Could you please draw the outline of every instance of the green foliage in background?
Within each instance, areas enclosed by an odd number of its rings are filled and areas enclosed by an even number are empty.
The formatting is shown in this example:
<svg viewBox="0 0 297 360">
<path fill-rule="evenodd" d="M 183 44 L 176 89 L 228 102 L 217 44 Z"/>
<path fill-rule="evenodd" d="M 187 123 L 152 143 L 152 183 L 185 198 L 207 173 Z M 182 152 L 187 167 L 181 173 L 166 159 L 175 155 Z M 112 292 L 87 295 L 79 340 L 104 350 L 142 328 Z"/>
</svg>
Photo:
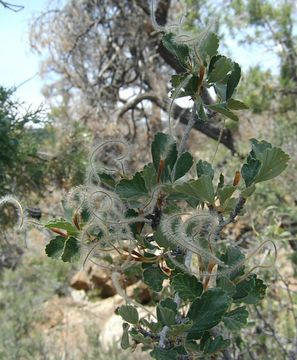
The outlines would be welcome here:
<svg viewBox="0 0 297 360">
<path fill-rule="evenodd" d="M 39 193 L 44 190 L 45 181 L 44 176 L 45 162 L 38 157 L 38 147 L 46 135 L 40 127 L 44 121 L 44 117 L 41 110 L 33 111 L 27 110 L 26 112 L 21 105 L 13 99 L 13 91 L 0 87 L 0 196 L 11 193 L 27 194 L 33 191 Z"/>
</svg>

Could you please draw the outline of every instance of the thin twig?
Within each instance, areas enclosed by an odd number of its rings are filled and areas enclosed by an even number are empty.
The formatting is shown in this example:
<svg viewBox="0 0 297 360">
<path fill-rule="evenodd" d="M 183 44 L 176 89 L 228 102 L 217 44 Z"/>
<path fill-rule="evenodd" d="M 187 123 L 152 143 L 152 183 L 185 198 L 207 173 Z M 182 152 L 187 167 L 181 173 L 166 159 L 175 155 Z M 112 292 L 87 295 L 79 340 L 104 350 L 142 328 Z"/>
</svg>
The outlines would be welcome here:
<svg viewBox="0 0 297 360">
<path fill-rule="evenodd" d="M 285 359 L 289 359 L 294 360 L 294 358 L 292 358 L 288 352 L 284 347 L 276 333 L 274 328 L 270 325 L 265 318 L 266 317 L 263 317 L 261 313 L 258 309 L 256 305 L 254 307 L 256 311 L 257 315 L 263 322 L 264 326 L 270 330 L 272 336 L 279 346 L 280 350 L 283 352 L 284 358 Z"/>
<path fill-rule="evenodd" d="M 24 9 L 24 6 L 23 5 L 19 5 L 10 3 L 3 1 L 0 0 L 0 3 L 3 7 L 8 9 L 14 12 L 18 12 Z"/>
</svg>

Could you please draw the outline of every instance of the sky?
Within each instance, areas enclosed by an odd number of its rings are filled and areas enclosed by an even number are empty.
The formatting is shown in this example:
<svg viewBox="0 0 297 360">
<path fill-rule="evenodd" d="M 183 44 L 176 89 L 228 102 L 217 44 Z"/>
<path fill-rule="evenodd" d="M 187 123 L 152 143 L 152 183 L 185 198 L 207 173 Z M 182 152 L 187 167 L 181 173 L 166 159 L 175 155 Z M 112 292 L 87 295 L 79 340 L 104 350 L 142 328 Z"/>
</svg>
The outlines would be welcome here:
<svg viewBox="0 0 297 360">
<path fill-rule="evenodd" d="M 23 5 L 24 9 L 18 12 L 14 12 L 6 9 L 0 4 L 0 85 L 10 88 L 19 86 L 20 84 L 33 77 L 35 77 L 19 87 L 15 94 L 17 98 L 29 105 L 30 103 L 34 109 L 45 102 L 41 92 L 42 82 L 38 76 L 39 66 L 39 57 L 30 51 L 28 31 L 29 31 L 29 23 L 32 18 L 47 8 L 47 1 L 43 0 L 10 0 L 9 2 L 14 4 Z"/>
<path fill-rule="evenodd" d="M 50 0 L 10 0 L 9 2 L 24 6 L 23 10 L 16 13 L 9 10 L 0 5 L 0 85 L 7 87 L 7 88 L 16 87 L 23 83 L 16 91 L 15 97 L 29 105 L 35 108 L 42 104 L 46 104 L 41 92 L 42 86 L 42 80 L 38 75 L 40 58 L 35 54 L 31 52 L 29 42 L 29 24 L 31 20 L 44 10 L 46 10 Z M 248 47 L 238 46 L 233 39 L 226 39 L 229 49 L 231 50 L 232 58 L 242 66 L 243 70 L 247 70 L 251 65 L 255 65 L 260 59 L 266 69 L 277 69 L 277 58 L 272 54 L 256 48 L 252 50 Z"/>
</svg>

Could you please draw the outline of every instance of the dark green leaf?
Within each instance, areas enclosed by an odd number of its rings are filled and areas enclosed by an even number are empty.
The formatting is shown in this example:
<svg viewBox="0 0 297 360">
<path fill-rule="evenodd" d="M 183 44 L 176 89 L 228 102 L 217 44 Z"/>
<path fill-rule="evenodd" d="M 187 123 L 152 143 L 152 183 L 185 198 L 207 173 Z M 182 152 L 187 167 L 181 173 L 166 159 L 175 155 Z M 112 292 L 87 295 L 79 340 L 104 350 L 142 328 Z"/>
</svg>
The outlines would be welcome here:
<svg viewBox="0 0 297 360">
<path fill-rule="evenodd" d="M 45 251 L 48 257 L 50 257 L 54 259 L 61 259 L 62 253 L 63 255 L 64 245 L 66 240 L 65 238 L 61 236 L 58 236 L 53 239 L 47 245 L 45 249 Z"/>
<path fill-rule="evenodd" d="M 116 188 L 116 192 L 122 199 L 127 200 L 138 200 L 143 197 L 148 195 L 144 180 L 140 173 L 138 171 L 131 180 L 123 179 L 117 184 Z"/>
<path fill-rule="evenodd" d="M 163 232 L 159 229 L 154 233 L 154 239 L 159 246 L 164 248 L 167 249 L 174 249 L 176 246 L 173 245 L 166 237 Z"/>
<path fill-rule="evenodd" d="M 238 331 L 247 324 L 247 319 L 249 314 L 245 306 L 236 309 L 225 314 L 223 321 L 226 327 L 231 331 L 236 332 Z"/>
<path fill-rule="evenodd" d="M 241 192 L 241 196 L 245 198 L 246 198 L 252 195 L 254 192 L 256 188 L 254 184 L 253 186 L 248 187 Z"/>
<path fill-rule="evenodd" d="M 175 35 L 172 33 L 168 33 L 162 37 L 162 42 L 164 46 L 170 53 L 176 57 L 182 66 L 187 67 L 188 58 L 189 58 L 190 51 L 188 46 L 183 44 L 178 44 L 175 40 Z"/>
<path fill-rule="evenodd" d="M 267 286 L 266 286 L 262 280 L 257 278 L 256 274 L 252 274 L 245 279 L 240 282 L 236 285 L 236 292 L 233 296 L 234 301 L 238 302 L 242 302 L 248 304 L 256 304 L 261 300 L 264 298 Z"/>
<path fill-rule="evenodd" d="M 215 195 L 211 177 L 208 175 L 202 175 L 201 177 L 196 180 L 191 180 L 180 185 L 176 185 L 175 188 L 176 192 L 181 192 L 179 193 L 185 194 L 198 200 L 201 202 L 207 202 L 213 204 L 214 202 Z"/>
<path fill-rule="evenodd" d="M 261 166 L 261 162 L 259 160 L 253 159 L 250 157 L 248 157 L 247 162 L 247 163 L 242 166 L 241 173 L 247 187 L 251 186 L 255 180 L 256 177 L 259 171 Z"/>
<path fill-rule="evenodd" d="M 192 155 L 188 152 L 184 152 L 186 153 L 181 154 L 176 163 L 174 181 L 180 178 L 186 174 L 191 168 L 193 164 L 193 159 Z"/>
<path fill-rule="evenodd" d="M 162 300 L 160 303 L 161 306 L 172 310 L 176 315 L 177 312 L 177 305 L 174 301 L 174 300 L 170 298 L 165 298 L 167 299 Z"/>
<path fill-rule="evenodd" d="M 129 326 L 127 323 L 123 323 L 122 325 L 123 329 L 123 332 L 121 340 L 121 348 L 125 350 L 129 348 L 130 347 L 129 340 L 129 336 L 128 332 Z"/>
<path fill-rule="evenodd" d="M 214 171 L 211 164 L 206 161 L 200 160 L 199 160 L 196 165 L 196 169 L 198 178 L 199 178 L 203 175 L 209 175 L 212 180 L 214 176 Z"/>
<path fill-rule="evenodd" d="M 225 79 L 228 74 L 232 69 L 232 64 L 231 60 L 223 56 L 222 56 L 215 62 L 212 70 L 208 76 L 208 80 L 207 78 L 208 83 L 219 83 Z"/>
<path fill-rule="evenodd" d="M 217 103 L 219 104 L 206 105 L 209 109 L 219 113 L 229 118 L 234 121 L 238 121 L 239 120 L 237 115 L 232 112 L 228 109 L 227 108 L 225 103 Z"/>
<path fill-rule="evenodd" d="M 213 85 L 216 93 L 222 101 L 225 101 L 226 99 L 226 94 L 227 86 L 224 82 L 223 84 L 221 83 L 217 83 Z"/>
<path fill-rule="evenodd" d="M 199 344 L 199 350 L 203 350 L 207 340 L 212 338 L 211 333 L 209 331 L 205 331 L 201 337 Z"/>
<path fill-rule="evenodd" d="M 130 336 L 138 343 L 149 344 L 153 341 L 152 340 L 150 337 L 147 337 L 140 333 L 134 328 L 132 328 L 129 332 Z"/>
<path fill-rule="evenodd" d="M 203 290 L 203 286 L 202 285 L 194 275 L 190 275 L 185 273 L 181 273 L 173 277 L 173 279 L 171 283 L 174 290 L 183 300 L 188 300 L 192 301 L 194 300 L 201 295 Z"/>
<path fill-rule="evenodd" d="M 53 219 L 43 226 L 46 228 L 50 228 L 49 229 L 53 228 L 57 228 L 66 231 L 68 235 L 77 235 L 78 232 L 76 228 L 71 223 L 66 221 L 63 219 Z"/>
<path fill-rule="evenodd" d="M 233 296 L 234 295 L 236 291 L 236 287 L 232 281 L 226 276 L 221 276 L 221 275 L 217 277 L 216 283 L 217 287 L 223 289 L 229 296 Z"/>
<path fill-rule="evenodd" d="M 140 323 L 146 327 L 152 332 L 155 334 L 161 331 L 162 327 L 163 327 L 161 323 L 157 322 L 150 322 L 145 319 L 141 319 L 140 322 Z"/>
<path fill-rule="evenodd" d="M 176 350 L 172 349 L 168 350 L 159 348 L 160 347 L 155 347 L 154 349 L 150 354 L 152 357 L 153 358 L 157 360 L 176 360 L 179 354 Z"/>
<path fill-rule="evenodd" d="M 151 146 L 151 149 L 154 166 L 157 172 L 160 164 L 160 160 L 164 160 L 165 164 L 162 179 L 170 180 L 170 173 L 173 168 L 175 163 L 177 159 L 177 155 L 176 142 L 172 137 L 166 134 L 162 133 L 157 133 L 155 136 Z"/>
<path fill-rule="evenodd" d="M 139 319 L 138 313 L 135 307 L 130 305 L 122 305 L 121 307 L 117 309 L 116 313 L 122 317 L 124 321 L 135 325 L 138 323 Z"/>
<path fill-rule="evenodd" d="M 208 31 L 199 42 L 198 51 L 199 54 L 204 61 L 208 61 L 208 59 L 210 59 L 215 55 L 216 55 L 219 45 L 219 39 L 217 35 L 215 33 Z"/>
<path fill-rule="evenodd" d="M 116 183 L 112 176 L 109 174 L 105 173 L 101 173 L 99 174 L 100 180 L 104 185 L 108 185 L 109 187 L 114 188 Z"/>
<path fill-rule="evenodd" d="M 229 77 L 227 82 L 227 86 L 226 99 L 227 99 L 231 98 L 240 80 L 241 76 L 241 69 L 237 62 L 233 62 L 233 69 Z"/>
<path fill-rule="evenodd" d="M 181 74 L 173 75 L 172 74 L 171 81 L 172 88 L 171 95 L 170 93 L 171 98 L 176 99 L 182 97 L 189 96 L 193 97 L 193 95 L 197 92 L 199 79 L 198 76 L 190 75 L 186 73 Z"/>
<path fill-rule="evenodd" d="M 272 149 L 272 145 L 264 140 L 260 141 L 257 141 L 259 140 L 253 138 L 253 139 L 250 140 L 252 145 L 252 152 L 251 154 L 253 158 L 259 159 L 259 155 L 260 157 L 263 152 L 268 149 Z"/>
<path fill-rule="evenodd" d="M 162 289 L 163 280 L 167 278 L 165 274 L 161 271 L 159 267 L 149 266 L 151 267 L 146 268 L 143 273 L 143 277 L 144 283 L 148 285 L 153 291 L 160 292 Z"/>
<path fill-rule="evenodd" d="M 259 171 L 255 179 L 255 183 L 269 180 L 274 178 L 284 171 L 288 165 L 289 157 L 286 153 L 279 148 L 275 148 L 267 149 L 262 153 L 257 156 L 257 159 L 261 161 L 261 166 Z"/>
<path fill-rule="evenodd" d="M 164 307 L 160 304 L 158 304 L 157 307 L 157 319 L 164 325 L 170 326 L 175 324 L 175 321 L 176 313 L 172 310 L 168 308 Z"/>
<path fill-rule="evenodd" d="M 172 325 L 170 327 L 168 335 L 169 333 L 169 337 L 170 336 L 176 337 L 181 335 L 185 333 L 192 327 L 193 323 L 190 319 L 189 321 L 184 323 Z"/>
<path fill-rule="evenodd" d="M 205 109 L 203 104 L 198 104 L 200 103 L 196 102 L 198 111 L 197 113 L 198 115 L 199 121 L 206 122 L 208 119 Z"/>
<path fill-rule="evenodd" d="M 233 99 L 229 99 L 227 102 L 227 108 L 233 110 L 241 110 L 248 109 L 248 106 L 247 106 L 242 102 L 238 100 Z"/>
<path fill-rule="evenodd" d="M 241 252 L 239 248 L 231 246 L 229 246 L 226 250 L 226 251 L 220 258 L 227 266 L 227 268 L 223 268 L 224 271 L 228 271 L 228 275 L 225 276 L 227 276 L 232 280 L 233 280 L 237 277 L 243 275 L 244 271 L 244 261 L 245 257 L 243 253 Z"/>
<path fill-rule="evenodd" d="M 146 188 L 147 188 L 149 192 L 152 192 L 156 186 L 157 182 L 157 174 L 153 164 L 151 163 L 147 165 L 146 165 L 143 170 L 142 172 L 142 176 L 144 180 Z"/>
<path fill-rule="evenodd" d="M 69 237 L 65 242 L 62 257 L 61 255 L 61 259 L 65 262 L 73 262 L 79 260 L 80 254 L 80 249 L 79 242 L 76 238 L 72 237 Z"/>
<path fill-rule="evenodd" d="M 211 289 L 203 293 L 202 297 L 195 300 L 192 304 L 190 308 L 187 316 L 193 321 L 193 325 L 189 332 L 191 333 L 198 332 L 202 332 L 206 330 L 210 329 L 216 325 L 222 320 L 223 316 L 226 312 L 231 304 L 232 299 L 221 289 L 217 288 L 215 289 Z"/>
<path fill-rule="evenodd" d="M 130 223 L 130 228 L 134 236 L 135 236 L 140 233 L 139 232 L 140 223 Z M 134 218 L 138 216 L 139 214 L 138 212 L 133 209 L 128 209 L 125 214 L 125 218 Z"/>
<path fill-rule="evenodd" d="M 223 350 L 227 348 L 230 344 L 231 343 L 229 339 L 222 339 L 224 338 L 220 335 L 218 336 L 217 336 L 213 339 L 211 338 L 207 339 L 204 345 L 203 351 L 207 354 L 211 354 L 222 351 Z"/>
<path fill-rule="evenodd" d="M 220 201 L 220 205 L 223 206 L 227 199 L 228 200 L 230 198 L 236 189 L 236 187 L 231 185 L 227 185 L 225 186 L 224 186 L 218 190 L 218 197 Z"/>
<path fill-rule="evenodd" d="M 50 257 L 56 259 L 60 259 L 64 261 L 65 262 L 71 262 L 79 259 L 80 254 L 80 251 L 79 244 L 78 240 L 73 237 L 72 237 L 65 239 L 64 237 L 58 236 L 56 238 L 52 239 L 48 245 L 46 247 L 45 251 L 48 257 Z"/>
</svg>

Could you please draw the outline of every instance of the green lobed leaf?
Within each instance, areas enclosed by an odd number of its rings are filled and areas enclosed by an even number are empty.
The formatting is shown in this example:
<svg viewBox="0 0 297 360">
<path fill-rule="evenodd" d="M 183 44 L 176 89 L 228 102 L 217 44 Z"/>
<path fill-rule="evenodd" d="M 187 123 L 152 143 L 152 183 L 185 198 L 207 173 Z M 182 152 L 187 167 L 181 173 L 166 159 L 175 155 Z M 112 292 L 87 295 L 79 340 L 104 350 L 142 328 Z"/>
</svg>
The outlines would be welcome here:
<svg viewBox="0 0 297 360">
<path fill-rule="evenodd" d="M 138 343 L 148 344 L 152 343 L 152 339 L 149 337 L 145 336 L 137 331 L 135 328 L 132 328 L 129 332 L 130 336 Z"/>
<path fill-rule="evenodd" d="M 137 311 L 135 307 L 130 305 L 122 305 L 121 307 L 117 309 L 116 314 L 121 316 L 123 319 L 123 320 L 127 322 L 135 325 L 137 324 L 139 320 L 139 316 Z"/>
<path fill-rule="evenodd" d="M 163 326 L 158 322 L 149 322 L 149 321 L 145 319 L 141 319 L 140 321 L 142 325 L 143 325 L 148 328 L 151 332 L 155 334 L 161 331 Z"/>
<path fill-rule="evenodd" d="M 124 350 L 128 349 L 130 347 L 129 340 L 129 335 L 128 331 L 129 329 L 129 325 L 127 323 L 123 323 L 122 325 L 123 329 L 123 332 L 121 340 L 121 348 Z"/>
<path fill-rule="evenodd" d="M 177 159 L 175 171 L 174 181 L 184 176 L 191 168 L 193 164 L 193 159 L 192 155 L 189 152 L 185 152 Z"/>
<path fill-rule="evenodd" d="M 227 265 L 227 268 L 229 272 L 227 276 L 232 280 L 236 279 L 239 276 L 243 275 L 244 271 L 244 261 L 245 257 L 238 247 L 231 246 L 227 247 L 227 248 L 225 253 L 221 255 L 220 259 Z M 226 269 L 224 266 L 223 270 L 226 271 Z"/>
<path fill-rule="evenodd" d="M 208 117 L 206 113 L 205 108 L 203 104 L 196 101 L 197 109 L 198 109 L 197 113 L 198 115 L 199 121 L 206 122 L 208 119 Z"/>
<path fill-rule="evenodd" d="M 236 292 L 233 296 L 234 301 L 237 302 L 242 302 L 248 304 L 256 304 L 264 298 L 266 291 L 267 286 L 266 286 L 262 280 L 257 278 L 256 274 L 252 274 L 237 284 L 236 285 Z"/>
<path fill-rule="evenodd" d="M 225 214 L 232 212 L 235 208 L 238 202 L 238 198 L 234 198 L 232 197 L 227 200 L 229 201 L 226 201 L 223 207 L 223 210 Z"/>
<path fill-rule="evenodd" d="M 174 301 L 174 300 L 170 298 L 165 298 L 167 299 L 162 300 L 160 303 L 161 306 L 172 310 L 176 315 L 177 313 L 177 305 Z"/>
<path fill-rule="evenodd" d="M 135 222 L 137 223 L 130 223 L 129 225 L 132 232 L 135 237 L 136 237 L 137 234 L 139 234 L 140 223 L 138 222 L 139 223 Z M 125 218 L 133 218 L 138 216 L 139 214 L 138 212 L 133 209 L 130 209 L 130 208 L 126 211 L 125 216 Z"/>
<path fill-rule="evenodd" d="M 241 196 L 245 198 L 246 198 L 252 195 L 254 192 L 256 188 L 255 185 L 251 185 L 253 186 L 250 186 L 245 189 L 241 192 Z"/>
<path fill-rule="evenodd" d="M 199 80 L 198 76 L 190 75 L 186 73 L 184 73 L 180 74 L 172 75 L 171 79 L 171 83 L 172 89 L 170 94 L 171 98 L 176 99 L 182 97 L 189 96 L 193 97 L 193 95 L 197 92 Z"/>
<path fill-rule="evenodd" d="M 172 242 L 169 241 L 159 227 L 155 232 L 154 235 L 154 239 L 159 246 L 164 248 L 167 249 L 173 249 L 177 247 L 173 245 Z"/>
<path fill-rule="evenodd" d="M 212 180 L 214 176 L 214 171 L 211 164 L 209 162 L 201 160 L 199 160 L 196 165 L 196 170 L 198 178 L 199 178 L 203 175 L 209 175 Z"/>
<path fill-rule="evenodd" d="M 114 179 L 110 174 L 104 173 L 99 173 L 100 180 L 103 184 L 108 186 L 112 188 L 113 190 L 116 184 L 115 180 Z"/>
<path fill-rule="evenodd" d="M 69 237 L 65 242 L 62 256 L 61 257 L 62 261 L 67 262 L 74 262 L 79 260 L 80 254 L 80 249 L 79 242 L 76 238 L 72 237 Z"/>
<path fill-rule="evenodd" d="M 145 182 L 141 174 L 142 173 L 137 172 L 131 180 L 126 179 L 122 179 L 116 186 L 116 192 L 122 199 L 127 200 L 138 200 L 143 197 L 148 195 L 147 189 L 145 185 Z"/>
<path fill-rule="evenodd" d="M 194 301 L 190 307 L 187 317 L 193 320 L 193 325 L 189 332 L 189 333 L 193 333 L 202 332 L 212 328 L 220 322 L 231 304 L 232 300 L 223 289 L 216 288 L 205 291 L 202 296 Z"/>
<path fill-rule="evenodd" d="M 202 285 L 194 275 L 190 275 L 185 273 L 181 273 L 173 277 L 171 284 L 175 292 L 184 300 L 188 300 L 192 301 L 201 296 L 203 290 L 203 286 Z"/>
<path fill-rule="evenodd" d="M 201 177 L 196 180 L 191 180 L 180 185 L 176 185 L 174 188 L 176 191 L 194 198 L 200 201 L 201 202 L 207 202 L 212 204 L 214 203 L 215 195 L 211 177 L 208 175 L 202 175 Z"/>
<path fill-rule="evenodd" d="M 227 101 L 227 108 L 233 110 L 241 110 L 248 109 L 248 106 L 247 106 L 242 102 L 238 100 L 232 99 L 232 98 Z"/>
<path fill-rule="evenodd" d="M 50 243 L 46 246 L 45 251 L 48 257 L 50 257 L 54 259 L 60 259 L 65 262 L 72 262 L 78 260 L 78 259 L 80 255 L 80 249 L 78 240 L 73 237 L 70 237 L 66 239 L 62 236 L 58 236 L 56 237 L 50 241 Z"/>
<path fill-rule="evenodd" d="M 226 99 L 226 95 L 227 85 L 224 83 L 217 83 L 213 85 L 214 88 L 216 93 L 222 101 L 225 101 Z"/>
<path fill-rule="evenodd" d="M 242 166 L 241 173 L 246 185 L 246 187 L 250 187 L 253 183 L 255 181 L 256 177 L 259 172 L 261 166 L 261 162 L 259 160 L 255 159 L 254 159 L 249 156 L 246 163 Z"/>
<path fill-rule="evenodd" d="M 212 338 L 212 336 L 210 332 L 209 331 L 205 331 L 202 335 L 199 342 L 199 349 L 200 351 L 204 349 L 205 344 L 207 340 Z"/>
<path fill-rule="evenodd" d="M 223 351 L 225 349 L 230 346 L 231 342 L 229 339 L 222 339 L 224 338 L 220 335 L 218 336 L 216 336 L 213 340 L 212 338 L 208 338 L 205 343 L 203 348 L 203 352 L 207 354 L 214 354 L 214 353 Z"/>
<path fill-rule="evenodd" d="M 163 36 L 162 41 L 162 42 L 164 46 L 171 54 L 175 56 L 183 67 L 187 67 L 187 64 L 190 53 L 190 50 L 188 46 L 184 44 L 178 44 L 175 40 L 175 34 L 171 33 L 168 33 Z"/>
<path fill-rule="evenodd" d="M 53 219 L 43 226 L 46 228 L 50 228 L 49 229 L 53 228 L 57 228 L 66 231 L 68 235 L 77 235 L 78 231 L 74 225 L 69 222 L 68 222 L 63 219 Z"/>
<path fill-rule="evenodd" d="M 192 321 L 188 319 L 189 321 L 179 324 L 171 325 L 168 334 L 170 335 L 168 336 L 176 337 L 184 334 L 185 333 L 192 327 L 193 323 Z"/>
<path fill-rule="evenodd" d="M 234 121 L 238 121 L 239 120 L 237 115 L 235 114 L 226 107 L 226 103 L 217 103 L 219 104 L 206 105 L 208 109 L 212 110 L 221 114 L 229 118 Z"/>
<path fill-rule="evenodd" d="M 207 79 L 208 83 L 219 83 L 225 79 L 229 72 L 233 69 L 232 62 L 231 60 L 224 56 L 222 56 L 214 63 L 213 68 L 209 74 Z"/>
<path fill-rule="evenodd" d="M 170 173 L 172 170 L 177 159 L 177 153 L 176 142 L 173 137 L 167 134 L 161 133 L 157 133 L 155 136 L 151 146 L 152 157 L 154 166 L 157 172 L 159 168 L 160 160 L 164 160 L 164 169 L 162 179 L 166 180 L 170 179 Z"/>
<path fill-rule="evenodd" d="M 157 360 L 176 360 L 179 355 L 178 351 L 177 351 L 174 349 L 162 349 L 156 346 L 152 352 L 150 352 L 151 357 Z"/>
<path fill-rule="evenodd" d="M 167 277 L 161 270 L 159 267 L 151 266 L 150 266 L 143 271 L 143 279 L 144 283 L 148 285 L 153 291 L 159 292 L 162 290 L 162 286 L 163 282 Z"/>
<path fill-rule="evenodd" d="M 160 304 L 158 304 L 157 307 L 157 319 L 164 325 L 168 326 L 173 325 L 175 324 L 175 320 L 176 314 L 173 310 L 166 307 L 164 307 Z"/>
<path fill-rule="evenodd" d="M 223 318 L 224 325 L 231 331 L 233 332 L 237 332 L 238 331 L 247 324 L 247 319 L 249 314 L 245 306 L 243 306 L 235 309 L 225 314 Z"/>
<path fill-rule="evenodd" d="M 61 259 L 61 257 L 63 253 L 64 245 L 66 240 L 64 237 L 60 236 L 57 236 L 49 242 L 50 243 L 46 245 L 45 251 L 48 257 L 55 259 Z"/>
<path fill-rule="evenodd" d="M 219 39 L 218 35 L 213 32 L 209 31 L 205 34 L 205 35 L 199 42 L 198 48 L 198 52 L 201 58 L 206 61 L 216 55 L 219 45 Z"/>
<path fill-rule="evenodd" d="M 144 180 L 146 189 L 150 192 L 152 192 L 156 186 L 157 184 L 157 174 L 153 164 L 151 163 L 143 167 L 142 176 Z"/>
<path fill-rule="evenodd" d="M 223 289 L 228 295 L 232 297 L 234 295 L 236 291 L 236 287 L 232 281 L 226 276 L 223 276 L 221 275 L 217 277 L 216 282 L 216 286 L 219 288 Z"/>
<path fill-rule="evenodd" d="M 241 76 L 241 69 L 238 63 L 234 62 L 233 63 L 233 69 L 228 79 L 227 84 L 226 99 L 230 99 L 232 96 L 240 80 Z"/>
<path fill-rule="evenodd" d="M 208 69 L 208 74 L 209 74 L 213 71 L 215 63 L 221 58 L 224 56 L 222 55 L 216 54 L 218 55 L 213 56 L 210 61 Z"/>
<path fill-rule="evenodd" d="M 261 161 L 261 166 L 259 171 L 255 179 L 255 183 L 266 181 L 274 178 L 283 172 L 286 168 L 288 164 L 289 157 L 284 151 L 279 148 L 273 147 L 275 148 L 268 148 L 262 153 L 257 156 L 257 159 Z"/>
<path fill-rule="evenodd" d="M 223 206 L 227 199 L 231 198 L 231 197 L 236 189 L 236 186 L 231 185 L 228 185 L 224 186 L 219 189 L 218 190 L 218 197 L 220 201 L 220 205 Z"/>
<path fill-rule="evenodd" d="M 258 158 L 264 151 L 268 149 L 272 149 L 272 145 L 264 140 L 260 141 L 259 141 L 256 139 L 252 138 L 250 141 L 252 146 L 252 150 L 251 155 L 252 157 L 258 159 Z"/>
</svg>

